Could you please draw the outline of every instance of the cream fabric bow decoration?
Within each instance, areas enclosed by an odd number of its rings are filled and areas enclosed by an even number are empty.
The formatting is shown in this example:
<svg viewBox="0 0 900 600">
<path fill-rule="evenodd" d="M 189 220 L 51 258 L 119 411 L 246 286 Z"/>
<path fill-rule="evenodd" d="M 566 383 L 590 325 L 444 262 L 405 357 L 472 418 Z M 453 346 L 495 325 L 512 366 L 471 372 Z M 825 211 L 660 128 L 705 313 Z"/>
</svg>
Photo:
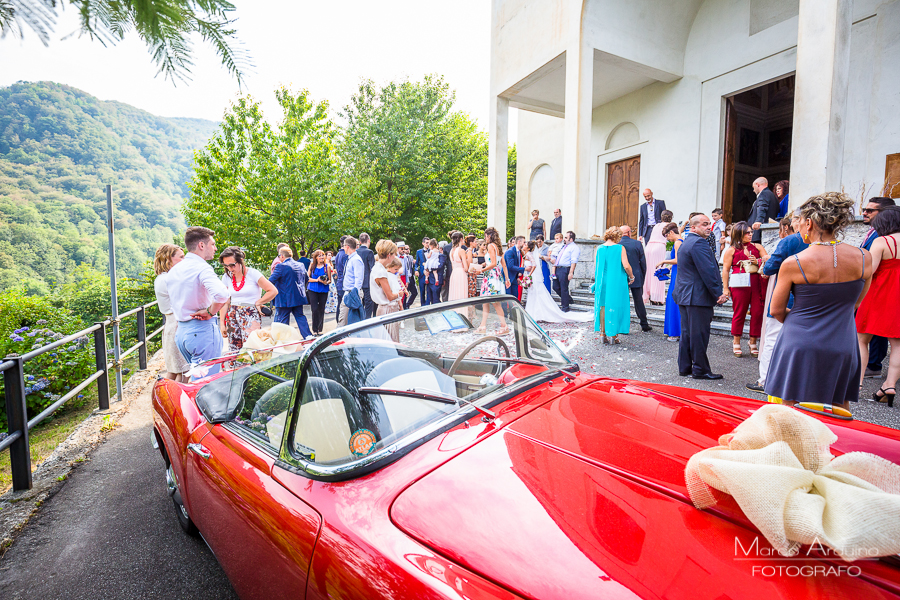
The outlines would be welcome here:
<svg viewBox="0 0 900 600">
<path fill-rule="evenodd" d="M 788 406 L 769 404 L 759 409 L 731 433 L 719 437 L 720 446 L 702 451 L 692 456 L 685 470 L 686 483 L 692 502 L 700 510 L 717 504 L 716 491 L 730 494 L 748 518 L 783 556 L 797 555 L 801 545 L 823 544 L 848 561 L 900 553 L 900 466 L 873 454 L 853 452 L 834 458 L 829 449 L 838 437 L 823 423 Z"/>
</svg>

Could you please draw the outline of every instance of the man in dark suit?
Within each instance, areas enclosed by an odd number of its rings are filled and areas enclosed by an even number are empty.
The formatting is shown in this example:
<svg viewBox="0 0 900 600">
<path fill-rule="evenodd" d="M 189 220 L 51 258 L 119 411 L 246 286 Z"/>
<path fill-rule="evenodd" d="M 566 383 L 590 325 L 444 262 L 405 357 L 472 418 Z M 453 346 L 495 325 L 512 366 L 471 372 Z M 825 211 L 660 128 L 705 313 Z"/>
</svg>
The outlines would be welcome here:
<svg viewBox="0 0 900 600">
<path fill-rule="evenodd" d="M 518 296 L 519 288 L 519 279 L 524 273 L 525 269 L 521 266 L 522 260 L 522 248 L 524 244 L 524 236 L 519 236 L 515 238 L 515 245 L 506 251 L 503 258 L 506 264 L 507 272 L 510 279 L 511 285 L 506 288 L 506 293 L 516 297 Z"/>
<path fill-rule="evenodd" d="M 638 230 L 638 240 L 642 242 L 646 245 L 649 241 L 652 230 L 655 224 L 660 222 L 662 212 L 666 210 L 665 201 L 654 198 L 652 191 L 648 188 L 643 190 L 643 196 L 646 202 L 640 206 Z"/>
<path fill-rule="evenodd" d="M 673 299 L 679 307 L 681 319 L 681 333 L 678 360 L 680 376 L 691 376 L 695 379 L 713 380 L 721 379 L 723 375 L 712 373 L 707 354 L 714 305 L 725 302 L 721 277 L 716 260 L 706 239 L 711 225 L 709 217 L 700 213 L 690 220 L 691 228 L 678 252 L 678 273 L 672 292 Z"/>
<path fill-rule="evenodd" d="M 779 201 L 776 195 L 772 191 L 768 189 L 768 182 L 766 178 L 760 177 L 755 180 L 753 185 L 754 192 L 757 194 L 757 198 L 754 202 L 747 220 L 747 223 L 751 225 L 753 231 L 751 241 L 754 243 L 761 243 L 761 225 L 769 222 L 769 219 L 775 219 L 779 211 Z"/>
<path fill-rule="evenodd" d="M 426 283 L 427 305 L 437 304 L 441 302 L 441 290 L 446 281 L 447 264 L 448 260 L 446 255 L 441 252 L 438 255 L 438 269 L 429 271 Z"/>
<path fill-rule="evenodd" d="M 627 258 L 635 280 L 629 285 L 633 300 L 636 314 L 639 319 L 642 331 L 647 332 L 652 331 L 652 327 L 648 325 L 646 309 L 643 300 L 643 289 L 645 274 L 647 270 L 646 259 L 643 245 L 631 237 L 631 227 L 623 224 L 620 228 L 623 237 L 620 242 L 625 249 Z"/>
<path fill-rule="evenodd" d="M 366 318 L 372 318 L 375 314 L 375 304 L 371 297 L 370 288 L 370 275 L 375 263 L 375 257 L 373 252 L 369 248 L 370 236 L 364 232 L 359 235 L 359 245 L 357 249 L 365 267 L 363 285 L 363 302 Z"/>
<path fill-rule="evenodd" d="M 551 223 L 549 233 L 549 237 L 546 239 L 554 240 L 557 233 L 562 235 L 562 222 L 561 211 L 558 207 L 553 213 L 554 217 Z"/>
<path fill-rule="evenodd" d="M 429 238 L 425 236 L 422 240 L 422 248 L 416 251 L 415 266 L 418 275 L 420 304 L 423 307 L 428 305 L 428 300 L 426 290 L 427 283 L 424 273 L 425 269 L 424 267 L 426 260 L 426 254 L 428 247 Z"/>
<path fill-rule="evenodd" d="M 308 272 L 299 261 L 293 260 L 292 250 L 288 247 L 284 247 L 279 252 L 279 256 L 283 258 L 283 262 L 275 266 L 269 279 L 275 286 L 279 293 L 272 301 L 275 308 L 274 322 L 288 324 L 292 313 L 303 338 L 313 337 L 302 307 L 308 303 L 306 291 L 308 278 Z"/>
<path fill-rule="evenodd" d="M 452 262 L 450 259 L 450 252 L 453 244 L 442 242 L 441 250 L 447 260 L 442 275 L 443 286 L 441 292 L 441 301 L 445 302 L 448 301 L 450 282 L 450 276 L 452 272 Z M 449 240 L 455 231 L 454 229 L 446 234 Z"/>
</svg>

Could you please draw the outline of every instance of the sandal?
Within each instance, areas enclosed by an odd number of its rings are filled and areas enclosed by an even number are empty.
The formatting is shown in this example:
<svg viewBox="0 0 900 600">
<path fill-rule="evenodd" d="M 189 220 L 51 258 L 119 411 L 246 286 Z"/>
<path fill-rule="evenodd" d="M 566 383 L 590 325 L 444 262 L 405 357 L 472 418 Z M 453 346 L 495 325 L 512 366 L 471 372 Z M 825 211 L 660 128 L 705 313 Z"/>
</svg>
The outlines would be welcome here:
<svg viewBox="0 0 900 600">
<path fill-rule="evenodd" d="M 486 332 L 486 328 L 483 326 L 481 326 L 474 330 L 474 333 L 479 334 L 485 334 Z"/>
<path fill-rule="evenodd" d="M 510 329 L 508 327 L 501 329 L 496 332 L 496 335 L 501 336 L 506 335 L 510 333 Z"/>
<path fill-rule="evenodd" d="M 750 343 L 749 345 L 751 357 L 758 357 L 759 355 L 758 347 L 756 343 Z"/>
<path fill-rule="evenodd" d="M 733 343 L 733 352 L 734 356 L 739 358 L 743 356 L 743 355 L 740 343 Z"/>
<path fill-rule="evenodd" d="M 896 389 L 892 387 L 886 389 L 882 387 L 873 394 L 872 400 L 878 402 L 886 402 L 888 405 L 888 407 L 893 407 L 893 402 L 895 397 L 895 393 L 887 393 L 887 389 L 893 390 Z"/>
</svg>

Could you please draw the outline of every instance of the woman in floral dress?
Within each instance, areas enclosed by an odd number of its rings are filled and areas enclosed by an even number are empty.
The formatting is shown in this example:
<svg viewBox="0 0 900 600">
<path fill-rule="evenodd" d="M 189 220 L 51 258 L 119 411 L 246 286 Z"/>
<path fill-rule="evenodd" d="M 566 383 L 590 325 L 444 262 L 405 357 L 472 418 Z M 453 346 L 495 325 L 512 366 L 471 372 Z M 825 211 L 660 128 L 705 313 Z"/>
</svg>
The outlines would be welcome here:
<svg viewBox="0 0 900 600">
<path fill-rule="evenodd" d="M 503 252 L 499 234 L 495 228 L 489 227 L 485 232 L 486 251 L 484 264 L 473 265 L 473 269 L 482 273 L 483 277 L 480 296 L 498 295 L 505 294 L 510 282 L 505 262 L 502 258 Z M 502 305 L 499 301 L 485 306 L 482 312 L 482 321 L 475 333 L 485 333 L 491 306 L 496 313 L 500 322 L 499 336 L 509 333 L 509 329 L 504 318 Z"/>
<path fill-rule="evenodd" d="M 333 262 L 333 253 L 330 251 L 326 251 L 326 263 L 328 267 L 328 272 L 332 274 L 329 289 L 325 310 L 326 313 L 335 313 L 337 310 L 337 294 L 335 280 L 335 275 L 336 271 Z"/>
</svg>

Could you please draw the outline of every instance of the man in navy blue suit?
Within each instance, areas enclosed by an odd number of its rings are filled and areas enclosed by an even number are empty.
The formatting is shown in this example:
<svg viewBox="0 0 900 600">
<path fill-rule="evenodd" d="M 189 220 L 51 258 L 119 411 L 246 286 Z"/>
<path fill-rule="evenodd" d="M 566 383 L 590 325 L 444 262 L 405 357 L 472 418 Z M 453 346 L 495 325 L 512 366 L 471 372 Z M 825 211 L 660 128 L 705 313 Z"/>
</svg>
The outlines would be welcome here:
<svg viewBox="0 0 900 600">
<path fill-rule="evenodd" d="M 678 252 L 678 274 L 672 289 L 672 296 L 680 311 L 681 321 L 678 362 L 680 375 L 709 380 L 722 379 L 722 375 L 712 373 L 707 354 L 714 305 L 724 303 L 728 297 L 723 294 L 722 280 L 715 257 L 706 239 L 709 233 L 711 223 L 709 217 L 703 214 L 699 214 L 690 219 L 690 230 Z"/>
<path fill-rule="evenodd" d="M 278 294 L 273 301 L 275 309 L 275 323 L 289 324 L 290 315 L 293 314 L 303 338 L 313 337 L 303 310 L 303 305 L 308 304 L 306 291 L 308 276 L 307 271 L 299 261 L 293 260 L 292 250 L 288 247 L 283 247 L 278 254 L 284 259 L 282 263 L 275 266 L 269 279 L 276 287 Z"/>
<path fill-rule="evenodd" d="M 416 251 L 415 267 L 418 275 L 420 304 L 423 307 L 429 304 L 426 292 L 426 287 L 427 283 L 424 273 L 424 267 L 426 260 L 426 256 L 425 254 L 428 248 L 429 237 L 424 237 L 422 240 L 422 248 Z"/>
<path fill-rule="evenodd" d="M 519 285 L 519 279 L 524 273 L 525 269 L 520 266 L 522 257 L 522 249 L 525 239 L 522 235 L 515 238 L 515 245 L 504 253 L 504 261 L 506 262 L 507 272 L 510 279 L 511 285 L 506 288 L 506 293 L 511 295 L 517 298 Z"/>
<path fill-rule="evenodd" d="M 438 255 L 438 269 L 429 271 L 427 282 L 427 301 L 428 305 L 436 304 L 441 302 L 441 290 L 446 280 L 447 257 L 441 251 Z"/>
</svg>

